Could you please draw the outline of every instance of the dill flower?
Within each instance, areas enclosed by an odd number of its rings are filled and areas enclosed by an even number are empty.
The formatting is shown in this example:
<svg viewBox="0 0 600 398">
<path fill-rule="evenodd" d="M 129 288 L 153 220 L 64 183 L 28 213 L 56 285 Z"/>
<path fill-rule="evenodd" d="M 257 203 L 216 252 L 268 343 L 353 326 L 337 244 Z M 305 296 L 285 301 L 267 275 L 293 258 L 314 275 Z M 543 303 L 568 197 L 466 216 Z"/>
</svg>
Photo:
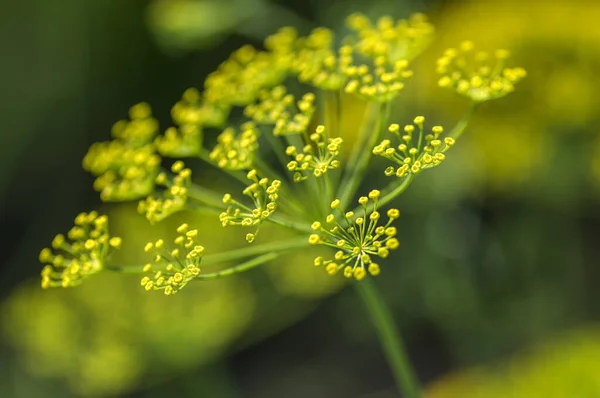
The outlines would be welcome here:
<svg viewBox="0 0 600 398">
<path fill-rule="evenodd" d="M 157 150 L 161 155 L 171 157 L 188 157 L 197 156 L 200 152 L 202 148 L 203 133 L 200 126 L 191 124 L 187 124 L 179 128 L 173 127 L 169 127 L 162 136 L 159 136 L 155 139 L 154 144 Z"/>
<path fill-rule="evenodd" d="M 514 85 L 527 75 L 523 68 L 505 68 L 504 64 L 509 55 L 508 50 L 496 50 L 493 57 L 485 52 L 474 53 L 474 44 L 469 41 L 465 41 L 460 44 L 459 49 L 449 48 L 437 62 L 437 71 L 441 76 L 438 82 L 439 87 L 451 88 L 461 95 L 467 97 L 476 102 L 481 102 L 502 97 L 514 91 Z"/>
<path fill-rule="evenodd" d="M 413 72 L 407 69 L 408 64 L 408 60 L 400 60 L 396 61 L 390 66 L 387 65 L 387 59 L 383 56 L 378 56 L 374 61 L 375 66 L 372 71 L 366 64 L 358 66 L 351 66 L 346 69 L 346 75 L 350 78 L 345 88 L 345 92 L 349 93 L 353 93 L 366 100 L 380 102 L 389 102 L 401 92 L 404 88 L 404 81 L 412 76 Z"/>
<path fill-rule="evenodd" d="M 204 94 L 207 101 L 224 106 L 236 105 L 244 106 L 254 101 L 261 90 L 280 84 L 286 76 L 288 71 L 287 65 L 281 63 L 281 58 L 268 52 L 260 51 L 249 45 L 245 45 L 233 53 L 230 58 L 221 64 L 217 70 L 209 75 L 205 81 L 204 88 Z"/>
<path fill-rule="evenodd" d="M 288 94 L 286 88 L 280 85 L 268 90 L 263 90 L 259 95 L 257 102 L 247 105 L 244 109 L 244 114 L 257 123 L 269 125 L 274 125 L 273 134 L 276 136 L 295 134 L 300 134 L 305 132 L 310 122 L 315 111 L 314 101 L 316 96 L 312 93 L 305 93 L 300 100 L 296 102 L 293 94 Z"/>
<path fill-rule="evenodd" d="M 250 122 L 245 122 L 240 129 L 240 133 L 236 135 L 236 130 L 232 127 L 227 127 L 217 138 L 218 143 L 208 156 L 221 168 L 231 170 L 237 170 L 248 169 L 252 167 L 255 154 L 258 149 L 258 131 L 254 123 Z"/>
<path fill-rule="evenodd" d="M 408 20 L 401 19 L 396 21 L 390 16 L 380 17 L 375 24 L 363 14 L 355 13 L 346 18 L 346 24 L 357 36 L 354 46 L 360 54 L 375 59 L 382 57 L 391 64 L 401 60 L 410 61 L 422 52 L 429 44 L 433 38 L 435 28 L 428 22 L 426 16 L 420 13 L 413 14 Z"/>
<path fill-rule="evenodd" d="M 346 69 L 353 64 L 353 47 L 345 45 L 341 47 L 336 51 L 334 48 L 334 37 L 333 32 L 329 29 L 320 27 L 315 29 L 306 37 L 301 38 L 297 40 L 298 49 L 293 63 L 291 69 L 296 74 L 299 81 L 324 90 L 338 90 L 344 87 L 348 79 L 346 73 Z"/>
<path fill-rule="evenodd" d="M 122 201 L 138 199 L 150 193 L 154 188 L 154 180 L 158 172 L 161 160 L 151 142 L 158 130 L 158 123 L 150 114 L 150 108 L 145 102 L 132 107 L 130 111 L 131 121 L 119 121 L 113 127 L 112 131 L 113 141 L 96 143 L 91 146 L 84 158 L 82 164 L 84 169 L 97 177 L 94 183 L 94 189 L 100 192 L 100 196 L 103 201 Z"/>
<path fill-rule="evenodd" d="M 312 224 L 312 229 L 316 232 L 309 237 L 309 244 L 329 246 L 337 250 L 332 260 L 325 259 L 321 256 L 315 258 L 314 266 L 325 266 L 326 272 L 330 275 L 334 275 L 342 270 L 345 277 L 361 280 L 368 274 L 375 276 L 379 274 L 380 268 L 378 264 L 373 261 L 372 257 L 386 258 L 391 250 L 397 249 L 399 245 L 396 228 L 390 225 L 400 216 L 399 209 L 389 209 L 387 213 L 388 220 L 385 225 L 378 225 L 381 217 L 377 204 L 381 191 L 373 190 L 368 196 L 359 198 L 358 202 L 363 210 L 361 215 L 350 211 L 343 213 L 340 201 L 336 199 L 330 204 L 334 212 L 327 216 L 324 223 L 316 221 Z M 367 206 L 369 201 L 372 201 L 373 211 L 368 211 Z"/>
<path fill-rule="evenodd" d="M 271 181 L 267 178 L 259 178 L 255 169 L 247 172 L 247 177 L 252 183 L 243 190 L 243 194 L 251 198 L 254 206 L 254 208 L 249 207 L 236 200 L 228 193 L 223 196 L 223 203 L 230 206 L 218 216 L 223 227 L 231 226 L 235 225 L 249 227 L 256 227 L 255 232 L 246 234 L 246 241 L 252 243 L 255 239 L 261 224 L 274 213 L 277 207 L 277 201 L 279 198 L 279 190 L 282 182 L 278 180 Z"/>
<path fill-rule="evenodd" d="M 221 127 L 225 122 L 229 114 L 230 107 L 226 105 L 221 105 L 209 101 L 205 99 L 198 89 L 194 88 L 189 88 L 183 94 L 181 100 L 174 105 L 171 110 L 171 116 L 176 125 L 181 126 L 192 125 L 201 128 L 202 126 L 213 127 Z"/>
<path fill-rule="evenodd" d="M 288 146 L 286 149 L 286 154 L 294 159 L 287 164 L 288 170 L 294 172 L 294 181 L 297 182 L 307 179 L 309 174 L 319 178 L 324 175 L 328 170 L 338 168 L 341 163 L 337 160 L 342 142 L 342 138 L 338 137 L 334 138 L 327 138 L 325 125 L 318 125 L 314 133 L 309 136 L 309 142 L 303 147 L 303 152 L 299 152 L 295 146 Z"/>
<path fill-rule="evenodd" d="M 42 288 L 59 287 L 70 287 L 79 285 L 87 278 L 99 272 L 104 268 L 107 257 L 111 255 L 113 251 L 121 247 L 121 238 L 110 236 L 108 230 L 108 218 L 104 215 L 99 215 L 97 212 L 81 213 L 75 218 L 74 225 L 66 235 L 60 234 L 56 235 L 52 242 L 51 247 L 42 249 L 38 259 L 45 265 L 41 273 L 42 280 L 41 284 Z"/>
<path fill-rule="evenodd" d="M 189 229 L 189 225 L 184 223 L 177 228 L 178 235 L 174 240 L 175 247 L 172 249 L 167 248 L 164 240 L 160 239 L 154 242 L 148 242 L 144 248 L 144 252 L 154 254 L 152 262 L 148 263 L 144 266 L 143 271 L 147 275 L 142 278 L 141 284 L 146 291 L 161 290 L 168 296 L 176 293 L 186 286 L 193 279 L 201 273 L 199 267 L 205 248 L 197 243 L 198 229 Z"/>
<path fill-rule="evenodd" d="M 454 145 L 455 141 L 453 137 L 445 137 L 442 143 L 440 136 L 443 132 L 443 127 L 439 126 L 434 126 L 430 134 L 425 135 L 424 130 L 424 117 L 418 115 L 414 120 L 414 125 L 410 124 L 405 126 L 401 133 L 399 124 L 394 124 L 390 125 L 388 131 L 396 136 L 401 143 L 395 148 L 389 139 L 385 139 L 378 145 L 374 147 L 373 154 L 386 158 L 396 163 L 401 166 L 396 168 L 392 166 L 385 169 L 385 176 L 391 176 L 404 177 L 410 173 L 415 174 L 419 173 L 421 170 L 434 167 L 440 164 L 445 158 L 445 152 Z M 415 137 L 415 125 L 418 130 L 418 137 Z"/>
<path fill-rule="evenodd" d="M 164 188 L 164 190 L 156 196 L 154 194 L 139 202 L 138 207 L 138 212 L 145 215 L 148 220 L 152 223 L 156 223 L 185 208 L 188 192 L 188 187 L 191 181 L 191 170 L 185 167 L 183 161 L 176 161 L 171 168 L 171 172 L 176 173 L 174 177 L 170 177 L 164 172 L 159 173 L 156 178 L 156 185 Z"/>
</svg>

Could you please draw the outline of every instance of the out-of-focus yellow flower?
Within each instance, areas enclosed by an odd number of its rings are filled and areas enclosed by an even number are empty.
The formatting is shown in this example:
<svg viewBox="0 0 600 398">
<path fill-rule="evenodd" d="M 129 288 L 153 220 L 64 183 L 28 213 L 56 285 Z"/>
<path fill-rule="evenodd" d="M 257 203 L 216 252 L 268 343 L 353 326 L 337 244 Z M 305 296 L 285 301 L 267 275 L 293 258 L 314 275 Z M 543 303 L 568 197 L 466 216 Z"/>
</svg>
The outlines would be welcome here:
<svg viewBox="0 0 600 398">
<path fill-rule="evenodd" d="M 593 398 L 600 395 L 600 328 L 596 326 L 568 334 L 536 348 L 528 353 L 517 355 L 500 366 L 490 366 L 472 369 L 448 376 L 433 384 L 427 391 L 426 398 L 565 398 Z"/>
<path fill-rule="evenodd" d="M 561 133 L 579 132 L 598 134 L 597 130 L 588 129 L 600 108 L 600 97 L 596 94 L 600 88 L 596 74 L 600 64 L 600 26 L 596 21 L 600 20 L 600 3 L 581 0 L 571 1 L 564 0 L 552 1 L 535 0 L 524 2 L 513 0 L 490 2 L 474 1 L 454 3 L 444 8 L 443 13 L 435 17 L 438 38 L 412 67 L 420 72 L 415 74 L 422 102 L 436 109 L 444 109 L 448 118 L 457 116 L 466 108 L 467 102 L 456 101 L 454 96 L 435 87 L 437 80 L 435 72 L 436 57 L 449 47 L 467 38 L 476 38 L 479 49 L 510 48 L 513 62 L 524 67 L 529 73 L 509 100 L 500 99 L 491 106 L 481 106 L 469 130 L 468 138 L 474 141 L 477 157 L 486 160 L 483 164 L 474 161 L 470 164 L 484 173 L 484 180 L 493 189 L 508 190 L 523 186 L 540 175 L 543 169 L 551 167 L 549 154 L 557 152 L 556 140 Z M 509 148 L 510 154 L 502 155 L 503 147 Z"/>
</svg>

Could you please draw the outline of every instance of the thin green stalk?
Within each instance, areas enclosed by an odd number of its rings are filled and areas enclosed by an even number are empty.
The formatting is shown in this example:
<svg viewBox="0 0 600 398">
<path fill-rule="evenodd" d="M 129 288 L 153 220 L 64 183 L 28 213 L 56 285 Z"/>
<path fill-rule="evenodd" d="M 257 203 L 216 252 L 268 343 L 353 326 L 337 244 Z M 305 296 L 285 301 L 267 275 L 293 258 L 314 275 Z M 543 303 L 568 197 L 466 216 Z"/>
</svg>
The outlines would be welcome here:
<svg viewBox="0 0 600 398">
<path fill-rule="evenodd" d="M 395 327 L 392 315 L 389 310 L 371 278 L 367 278 L 354 284 L 367 310 L 372 322 L 376 329 L 381 344 L 397 385 L 399 391 L 404 398 L 421 398 L 421 393 L 418 380 L 411 365 L 398 329 Z"/>
<path fill-rule="evenodd" d="M 478 103 L 472 102 L 467 111 L 459 121 L 453 128 L 448 135 L 456 140 L 462 135 L 466 128 L 471 118 L 478 107 Z"/>
<path fill-rule="evenodd" d="M 240 171 L 232 170 L 225 169 L 220 167 L 210 158 L 209 153 L 207 149 L 203 148 L 199 154 L 199 158 L 214 167 L 222 171 L 228 175 L 241 182 L 246 185 L 248 184 L 248 180 L 244 172 Z"/>
<path fill-rule="evenodd" d="M 306 237 L 297 238 L 281 241 L 276 241 L 263 244 L 244 247 L 239 249 L 231 250 L 221 253 L 207 255 L 203 257 L 202 264 L 206 265 L 219 263 L 227 261 L 231 261 L 255 255 L 259 255 L 272 252 L 280 252 L 308 246 L 308 242 Z"/>
<path fill-rule="evenodd" d="M 208 205 L 216 207 L 221 209 L 225 209 L 226 207 L 222 200 L 224 196 L 208 188 L 193 183 L 188 186 L 188 196 L 193 199 Z"/>
<path fill-rule="evenodd" d="M 294 230 L 298 232 L 309 233 L 313 232 L 309 225 L 305 223 L 293 221 L 284 216 L 280 215 L 274 215 L 266 219 L 266 220 L 274 224 L 290 229 Z"/>
<path fill-rule="evenodd" d="M 224 270 L 212 273 L 206 274 L 201 274 L 193 279 L 200 280 L 211 280 L 232 275 L 246 271 L 250 270 L 264 263 L 272 260 L 276 258 L 281 254 L 278 253 L 269 253 L 259 256 L 251 260 L 245 262 L 234 267 L 228 268 Z"/>
<path fill-rule="evenodd" d="M 376 144 L 386 123 L 389 116 L 390 103 L 384 103 L 380 105 L 378 118 L 373 129 L 365 128 L 362 133 L 358 143 L 358 149 L 355 147 L 360 153 L 353 164 L 349 161 L 347 172 L 347 177 L 343 180 L 338 197 L 342 203 L 342 207 L 346 208 L 352 198 L 355 194 L 367 170 L 368 165 L 372 155 L 372 149 Z"/>
<path fill-rule="evenodd" d="M 237 260 L 252 256 L 279 253 L 299 248 L 309 246 L 306 237 L 296 238 L 280 241 L 270 242 L 265 244 L 249 246 L 238 249 L 230 250 L 220 253 L 207 255 L 202 258 L 201 265 L 208 265 Z M 123 266 L 111 264 L 104 267 L 106 270 L 121 273 L 143 273 L 143 265 L 135 266 Z"/>
</svg>

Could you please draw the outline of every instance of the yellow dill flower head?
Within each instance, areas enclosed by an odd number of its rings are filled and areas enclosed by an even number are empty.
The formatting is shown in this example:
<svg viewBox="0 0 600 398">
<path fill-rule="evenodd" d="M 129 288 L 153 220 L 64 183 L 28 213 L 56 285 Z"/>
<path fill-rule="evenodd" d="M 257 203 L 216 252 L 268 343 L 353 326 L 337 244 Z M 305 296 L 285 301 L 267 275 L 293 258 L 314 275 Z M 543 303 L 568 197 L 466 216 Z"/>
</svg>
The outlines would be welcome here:
<svg viewBox="0 0 600 398">
<path fill-rule="evenodd" d="M 347 68 L 345 72 L 349 79 L 344 88 L 345 92 L 355 94 L 364 99 L 369 101 L 382 102 L 388 102 L 395 98 L 405 87 L 404 81 L 413 75 L 412 71 L 407 69 L 408 65 L 408 61 L 404 60 L 399 60 L 389 65 L 384 57 L 382 56 L 375 59 L 375 65 L 371 68 L 365 64 L 357 66 L 351 66 Z"/>
<path fill-rule="evenodd" d="M 91 146 L 83 160 L 82 165 L 85 170 L 97 177 L 94 183 L 94 189 L 99 192 L 102 201 L 124 201 L 138 199 L 149 194 L 154 188 L 154 180 L 159 170 L 161 159 L 156 153 L 151 141 L 157 132 L 158 124 L 150 115 L 150 107 L 146 104 L 138 104 L 130 109 L 131 122 L 119 121 L 114 125 L 112 133 L 114 141 L 96 143 Z"/>
<path fill-rule="evenodd" d="M 258 232 L 260 225 L 273 214 L 277 207 L 277 202 L 279 198 L 279 190 L 281 186 L 281 181 L 277 180 L 270 181 L 268 178 L 259 178 L 255 170 L 250 170 L 246 176 L 252 183 L 242 191 L 244 195 L 250 197 L 253 203 L 252 208 L 234 199 L 231 194 L 225 194 L 223 198 L 223 202 L 229 205 L 225 212 L 222 212 L 219 217 L 223 227 L 232 226 L 256 227 L 255 232 L 246 235 L 246 239 L 250 244 L 254 241 Z"/>
<path fill-rule="evenodd" d="M 198 244 L 198 229 L 189 229 L 188 224 L 182 224 L 177 229 L 179 235 L 174 239 L 174 247 L 168 247 L 162 238 L 154 242 L 149 242 L 144 246 L 144 251 L 153 255 L 152 261 L 144 266 L 143 270 L 147 275 L 142 278 L 141 283 L 142 287 L 147 291 L 162 290 L 166 296 L 172 295 L 178 292 L 183 288 L 192 280 L 200 274 L 200 264 L 204 251 L 204 247 Z"/>
<path fill-rule="evenodd" d="M 323 176 L 328 170 L 340 167 L 340 162 L 337 158 L 339 155 L 342 142 L 342 138 L 338 137 L 334 138 L 328 138 L 325 126 L 319 124 L 314 133 L 309 136 L 309 141 L 300 152 L 295 146 L 289 146 L 286 150 L 286 154 L 293 159 L 287 165 L 288 170 L 294 172 L 294 181 L 297 182 L 307 179 L 310 175 L 317 177 Z"/>
<path fill-rule="evenodd" d="M 211 127 L 221 127 L 226 121 L 230 111 L 230 107 L 226 105 L 220 105 L 206 100 L 197 88 L 189 88 L 183 94 L 181 100 L 174 105 L 171 111 L 171 115 L 176 125 L 181 126 L 191 125 L 200 127 L 204 126 Z"/>
<path fill-rule="evenodd" d="M 177 161 L 172 165 L 171 170 L 175 175 L 171 177 L 164 172 L 159 173 L 156 179 L 156 185 L 165 189 L 160 194 L 147 196 L 147 198 L 139 202 L 138 207 L 138 212 L 145 215 L 148 220 L 153 224 L 158 222 L 179 211 L 184 209 L 187 201 L 189 184 L 191 183 L 191 170 L 185 167 L 183 161 Z"/>
<path fill-rule="evenodd" d="M 496 50 L 493 56 L 485 52 L 475 52 L 473 43 L 469 41 L 463 41 L 457 50 L 453 48 L 447 50 L 437 62 L 437 72 L 441 77 L 438 82 L 439 86 L 455 90 L 458 94 L 467 97 L 476 102 L 481 102 L 502 97 L 514 91 L 514 85 L 527 75 L 523 68 L 505 68 L 505 62 L 509 55 L 507 50 Z"/>
<path fill-rule="evenodd" d="M 378 210 L 377 202 L 380 195 L 380 191 L 374 190 L 369 193 L 368 197 L 361 197 L 358 202 L 363 209 L 362 215 L 351 212 L 342 213 L 339 200 L 335 200 L 331 206 L 334 212 L 328 216 L 325 223 L 315 222 L 312 228 L 318 232 L 309 236 L 309 245 L 326 245 L 336 250 L 333 259 L 329 260 L 320 256 L 315 259 L 314 266 L 324 266 L 327 273 L 333 275 L 342 270 L 345 277 L 361 280 L 368 274 L 375 276 L 379 274 L 380 270 L 379 265 L 373 261 L 373 257 L 386 258 L 391 250 L 397 249 L 399 245 L 396 228 L 391 226 L 392 222 L 399 217 L 400 212 L 396 209 L 389 209 L 387 213 L 388 221 L 383 225 L 378 225 L 382 216 Z M 373 208 L 372 212 L 367 209 L 369 202 L 372 202 Z"/>
<path fill-rule="evenodd" d="M 139 147 L 144 145 L 150 143 L 158 131 L 158 121 L 152 117 L 150 106 L 146 103 L 140 103 L 131 107 L 129 111 L 130 120 L 120 120 L 113 125 L 112 132 L 112 137 L 128 144 L 133 147 Z"/>
<path fill-rule="evenodd" d="M 254 123 L 250 122 L 245 122 L 241 127 L 238 135 L 233 127 L 226 128 L 217 138 L 217 144 L 209 155 L 210 159 L 214 161 L 221 168 L 231 170 L 240 170 L 252 168 L 255 154 L 258 149 L 258 137 L 259 133 Z"/>
<path fill-rule="evenodd" d="M 258 102 L 247 105 L 244 109 L 244 115 L 252 119 L 257 123 L 269 125 L 274 125 L 273 134 L 277 136 L 296 134 L 300 134 L 305 132 L 310 122 L 315 111 L 314 101 L 316 96 L 312 93 L 305 93 L 300 100 L 296 102 L 293 94 L 288 94 L 286 88 L 281 85 L 269 90 L 263 90 L 259 95 Z"/>
<path fill-rule="evenodd" d="M 261 90 L 280 84 L 287 75 L 288 67 L 285 63 L 281 63 L 281 57 L 275 54 L 257 50 L 249 45 L 245 45 L 233 53 L 230 58 L 221 64 L 217 70 L 209 75 L 205 81 L 205 97 L 208 102 L 222 106 L 228 106 L 233 105 L 244 106 L 254 101 Z"/>
<path fill-rule="evenodd" d="M 355 41 L 354 46 L 358 53 L 373 59 L 383 57 L 388 63 L 392 64 L 400 60 L 412 60 L 424 50 L 433 39 L 435 29 L 424 14 L 418 13 L 414 14 L 407 20 L 403 19 L 395 20 L 389 16 L 380 17 L 375 24 L 363 14 L 355 13 L 346 18 L 346 25 L 356 34 L 351 38 Z"/>
<path fill-rule="evenodd" d="M 45 248 L 40 252 L 39 259 L 45 266 L 41 273 L 42 280 L 41 284 L 42 288 L 59 287 L 69 287 L 76 286 L 82 283 L 84 279 L 98 273 L 104 268 L 107 257 L 111 255 L 113 251 L 121 247 L 121 238 L 110 236 L 108 230 L 108 218 L 104 215 L 99 215 L 96 211 L 88 213 L 81 213 L 75 218 L 74 225 L 66 235 L 58 234 L 53 240 L 50 248 Z"/>
<path fill-rule="evenodd" d="M 161 155 L 171 157 L 190 157 L 197 156 L 200 152 L 202 148 L 203 135 L 202 128 L 198 125 L 189 124 L 179 127 L 181 128 L 171 127 L 165 131 L 164 135 L 156 137 L 154 144 L 157 150 Z"/>
<path fill-rule="evenodd" d="M 334 47 L 334 39 L 332 31 L 326 28 L 321 27 L 315 29 L 306 37 L 301 38 L 297 40 L 297 45 L 298 49 L 295 55 L 291 69 L 297 76 L 299 81 L 324 90 L 338 90 L 344 87 L 348 78 L 345 73 L 346 68 L 352 65 L 353 61 L 353 48 L 345 45 L 336 50 Z"/>
<path fill-rule="evenodd" d="M 407 125 L 401 130 L 399 124 L 392 124 L 387 130 L 394 135 L 399 143 L 397 146 L 393 145 L 391 140 L 385 139 L 379 144 L 373 148 L 373 154 L 383 157 L 390 160 L 399 165 L 398 167 L 389 166 L 384 173 L 388 176 L 396 176 L 401 178 L 411 174 L 419 174 L 421 170 L 431 168 L 440 164 L 445 158 L 445 152 L 454 145 L 455 141 L 452 137 L 446 137 L 442 140 L 440 139 L 444 129 L 440 126 L 434 126 L 429 134 L 425 134 L 424 127 L 424 117 L 419 116 L 414 119 L 414 124 Z"/>
</svg>

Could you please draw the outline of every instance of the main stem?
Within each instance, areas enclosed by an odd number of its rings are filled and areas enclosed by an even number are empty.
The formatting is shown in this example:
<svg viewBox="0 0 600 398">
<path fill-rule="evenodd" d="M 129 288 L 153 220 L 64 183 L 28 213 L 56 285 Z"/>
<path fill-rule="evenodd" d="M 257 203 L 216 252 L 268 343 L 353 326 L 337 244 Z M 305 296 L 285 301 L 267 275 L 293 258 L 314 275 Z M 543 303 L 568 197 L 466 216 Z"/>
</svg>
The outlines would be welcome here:
<svg viewBox="0 0 600 398">
<path fill-rule="evenodd" d="M 356 289 L 361 297 L 369 313 L 372 322 L 376 328 L 378 336 L 394 377 L 399 391 L 404 398 L 421 398 L 421 393 L 419 384 L 408 358 L 404 344 L 398 331 L 394 324 L 393 319 L 389 310 L 373 282 L 370 278 L 366 278 L 359 282 L 355 283 Z"/>
</svg>

